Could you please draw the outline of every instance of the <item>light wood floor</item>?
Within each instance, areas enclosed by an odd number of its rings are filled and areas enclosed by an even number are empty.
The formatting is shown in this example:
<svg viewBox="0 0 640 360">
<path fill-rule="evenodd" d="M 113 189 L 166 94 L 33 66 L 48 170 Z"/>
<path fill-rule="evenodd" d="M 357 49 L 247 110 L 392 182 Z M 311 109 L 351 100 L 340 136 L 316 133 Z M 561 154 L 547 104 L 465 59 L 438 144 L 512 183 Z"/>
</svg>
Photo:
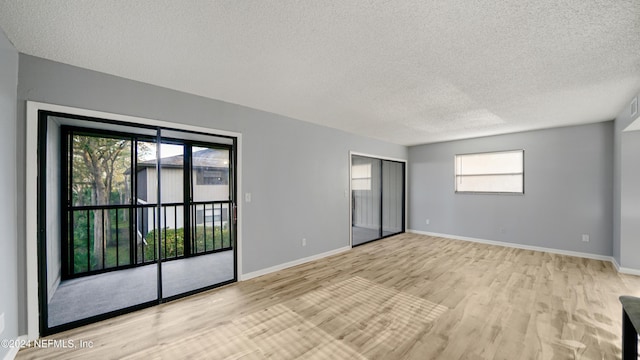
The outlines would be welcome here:
<svg viewBox="0 0 640 360">
<path fill-rule="evenodd" d="M 410 234 L 404 234 L 358 247 L 344 253 L 116 318 L 55 335 L 51 339 L 91 340 L 94 346 L 85 349 L 31 348 L 20 350 L 17 359 L 54 358 L 77 359 L 167 359 L 190 358 L 231 359 L 576 359 L 620 359 L 621 309 L 617 297 L 623 294 L 640 296 L 640 277 L 618 274 L 608 262 Z"/>
</svg>

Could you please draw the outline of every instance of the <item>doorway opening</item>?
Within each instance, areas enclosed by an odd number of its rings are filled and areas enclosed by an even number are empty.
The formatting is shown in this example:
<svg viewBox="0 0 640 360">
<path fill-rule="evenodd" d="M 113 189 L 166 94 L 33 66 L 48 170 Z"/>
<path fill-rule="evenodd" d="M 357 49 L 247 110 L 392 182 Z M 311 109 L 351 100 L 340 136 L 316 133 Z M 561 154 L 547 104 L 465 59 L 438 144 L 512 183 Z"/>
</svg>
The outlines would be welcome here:
<svg viewBox="0 0 640 360">
<path fill-rule="evenodd" d="M 223 285 L 237 280 L 236 162 L 237 138 L 150 126 L 126 124 L 106 118 L 97 118 L 40 110 L 38 116 L 38 262 L 40 322 L 40 335 L 47 335 Z"/>
</svg>

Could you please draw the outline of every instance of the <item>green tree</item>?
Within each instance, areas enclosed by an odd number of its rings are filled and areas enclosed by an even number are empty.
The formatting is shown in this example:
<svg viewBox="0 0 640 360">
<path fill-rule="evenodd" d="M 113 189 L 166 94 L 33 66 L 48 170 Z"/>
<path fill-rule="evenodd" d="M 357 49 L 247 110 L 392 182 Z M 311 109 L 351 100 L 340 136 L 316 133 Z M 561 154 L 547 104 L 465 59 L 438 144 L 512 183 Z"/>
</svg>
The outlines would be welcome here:
<svg viewBox="0 0 640 360">
<path fill-rule="evenodd" d="M 132 140 L 126 139 L 74 134 L 72 138 L 73 155 L 72 192 L 75 205 L 111 205 L 127 203 L 130 199 L 130 188 L 126 174 L 127 170 L 131 168 L 131 154 Z M 112 231 L 111 218 L 106 211 L 104 218 L 102 210 L 95 210 L 93 218 L 93 257 L 97 268 L 102 268 L 103 248 L 105 241 L 110 239 Z"/>
</svg>

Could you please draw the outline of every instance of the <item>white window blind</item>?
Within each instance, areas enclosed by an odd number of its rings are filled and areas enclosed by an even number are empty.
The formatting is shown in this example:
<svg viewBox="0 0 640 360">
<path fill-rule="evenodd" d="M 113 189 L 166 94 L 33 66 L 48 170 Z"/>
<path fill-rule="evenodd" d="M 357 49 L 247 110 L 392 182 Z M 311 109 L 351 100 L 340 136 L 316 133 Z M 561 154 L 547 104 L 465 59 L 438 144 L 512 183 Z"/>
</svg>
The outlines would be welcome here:
<svg viewBox="0 0 640 360">
<path fill-rule="evenodd" d="M 352 190 L 371 190 L 371 166 L 370 162 L 365 164 L 352 165 Z"/>
<path fill-rule="evenodd" d="M 460 192 L 483 193 L 511 193 L 520 194 L 524 193 L 524 150 L 513 150 L 509 151 L 505 151 L 485 153 L 465 154 L 455 156 L 455 191 Z"/>
</svg>

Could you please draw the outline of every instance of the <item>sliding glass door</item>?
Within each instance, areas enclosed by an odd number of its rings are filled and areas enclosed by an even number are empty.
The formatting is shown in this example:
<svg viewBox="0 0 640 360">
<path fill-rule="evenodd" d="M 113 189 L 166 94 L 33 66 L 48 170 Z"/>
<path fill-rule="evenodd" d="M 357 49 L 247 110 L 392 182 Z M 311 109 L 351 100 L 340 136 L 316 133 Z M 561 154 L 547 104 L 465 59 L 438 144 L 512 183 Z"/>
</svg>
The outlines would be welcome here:
<svg viewBox="0 0 640 360">
<path fill-rule="evenodd" d="M 366 156 L 352 155 L 351 163 L 352 243 L 354 247 L 374 240 L 404 232 L 404 224 L 405 162 L 400 162 L 380 159 Z"/>
<path fill-rule="evenodd" d="M 160 240 L 166 243 L 168 238 L 170 248 L 165 261 L 162 270 L 162 291 L 165 298 L 171 297 L 233 280 L 235 272 L 231 229 L 232 211 L 230 179 L 231 152 L 229 148 L 209 145 L 190 145 L 184 147 L 184 156 L 162 158 L 163 203 L 176 202 L 183 205 L 178 211 L 183 211 L 183 224 L 179 227 L 171 224 L 171 215 L 177 212 L 167 208 L 169 216 Z M 172 182 L 180 183 L 180 186 L 172 186 Z M 176 178 L 173 182 L 168 180 L 171 176 Z M 181 186 L 186 182 L 187 186 Z"/>
<path fill-rule="evenodd" d="M 380 238 L 382 229 L 381 218 L 381 160 L 367 157 L 357 156 L 353 155 L 352 160 L 352 242 L 354 246 Z"/>
<path fill-rule="evenodd" d="M 382 237 L 404 232 L 404 185 L 405 184 L 404 171 L 405 163 L 385 160 L 382 163 Z"/>
<path fill-rule="evenodd" d="M 235 281 L 236 277 L 234 198 L 234 139 L 175 131 L 131 126 L 43 112 L 39 122 L 39 176 L 41 193 L 39 210 L 40 244 L 39 252 L 41 333 L 46 335 Z"/>
<path fill-rule="evenodd" d="M 45 133 L 47 152 L 41 159 L 40 178 L 46 178 L 48 182 L 40 183 L 47 195 L 40 209 L 46 236 L 40 244 L 45 244 L 45 253 L 41 249 L 40 283 L 46 297 L 41 297 L 41 317 L 41 329 L 45 334 L 50 329 L 65 329 L 71 324 L 106 315 L 119 313 L 122 309 L 147 306 L 157 301 L 157 266 L 144 266 L 154 263 L 154 258 L 144 257 L 144 235 L 154 227 L 135 227 L 137 213 L 141 211 L 135 200 L 134 184 L 136 180 L 130 173 L 139 147 L 137 140 L 131 133 L 119 132 L 107 132 L 95 129 L 69 128 L 59 124 L 69 119 L 48 116 L 41 118 L 41 134 Z M 145 149 L 155 149 L 155 143 L 146 143 Z M 124 127 L 120 130 L 136 131 Z"/>
</svg>

